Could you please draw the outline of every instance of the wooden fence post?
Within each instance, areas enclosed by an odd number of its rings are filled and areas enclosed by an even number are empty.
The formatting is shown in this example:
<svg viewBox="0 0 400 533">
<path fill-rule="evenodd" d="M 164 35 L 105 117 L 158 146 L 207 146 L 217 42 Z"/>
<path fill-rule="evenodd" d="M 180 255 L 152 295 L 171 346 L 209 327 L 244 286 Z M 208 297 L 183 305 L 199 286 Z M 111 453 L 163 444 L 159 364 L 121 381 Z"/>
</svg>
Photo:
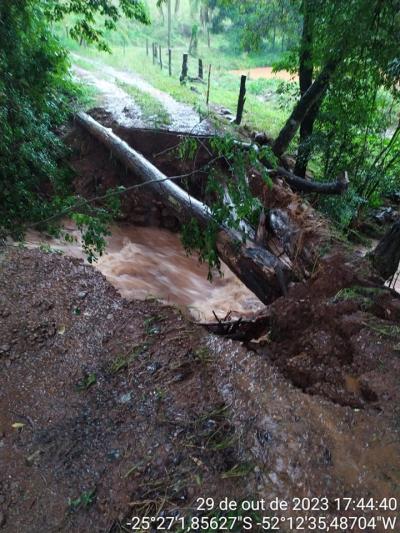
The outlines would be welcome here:
<svg viewBox="0 0 400 533">
<path fill-rule="evenodd" d="M 172 51 L 170 48 L 168 51 L 168 62 L 169 76 L 172 76 Z"/>
<path fill-rule="evenodd" d="M 246 98 L 245 99 L 246 89 L 246 81 L 247 77 L 243 74 L 241 77 L 240 89 L 238 101 L 237 112 L 235 123 L 238 125 L 240 125 L 242 118 L 244 106 Z"/>
<path fill-rule="evenodd" d="M 188 74 L 188 64 L 187 66 L 188 60 L 188 53 L 184 54 L 183 55 L 182 70 L 180 78 L 180 82 L 182 83 L 185 81 Z"/>
<path fill-rule="evenodd" d="M 198 63 L 198 75 L 199 79 L 203 80 L 203 63 L 202 59 L 199 58 Z"/>
<path fill-rule="evenodd" d="M 154 65 L 155 62 L 155 44 L 153 41 L 152 46 L 152 61 Z"/>
<path fill-rule="evenodd" d="M 160 44 L 159 49 L 159 60 L 161 70 L 163 68 L 162 57 L 162 48 Z"/>
<path fill-rule="evenodd" d="M 211 69 L 211 64 L 209 65 L 208 76 L 207 93 L 206 99 L 206 103 L 207 107 L 209 105 L 210 87 Z"/>
<path fill-rule="evenodd" d="M 146 54 L 148 57 L 149 53 L 149 45 L 148 38 L 146 38 Z"/>
</svg>

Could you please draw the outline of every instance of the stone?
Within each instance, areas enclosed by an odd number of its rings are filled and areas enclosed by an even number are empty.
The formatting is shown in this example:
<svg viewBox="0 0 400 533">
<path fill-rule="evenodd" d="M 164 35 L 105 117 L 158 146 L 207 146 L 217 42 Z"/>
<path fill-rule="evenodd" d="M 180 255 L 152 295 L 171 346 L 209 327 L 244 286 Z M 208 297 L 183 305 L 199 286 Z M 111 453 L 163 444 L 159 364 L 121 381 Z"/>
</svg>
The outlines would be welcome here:
<svg viewBox="0 0 400 533">
<path fill-rule="evenodd" d="M 119 397 L 118 402 L 123 404 L 127 403 L 131 401 L 132 396 L 131 392 L 127 392 L 129 393 L 123 394 Z"/>
</svg>

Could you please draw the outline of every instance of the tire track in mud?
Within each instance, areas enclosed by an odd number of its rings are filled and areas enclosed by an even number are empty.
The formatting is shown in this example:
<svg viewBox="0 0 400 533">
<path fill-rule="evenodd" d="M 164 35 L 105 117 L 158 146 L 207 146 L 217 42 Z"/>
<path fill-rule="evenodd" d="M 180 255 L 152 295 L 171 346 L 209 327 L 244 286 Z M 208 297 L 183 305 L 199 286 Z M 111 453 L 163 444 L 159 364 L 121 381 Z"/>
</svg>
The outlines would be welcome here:
<svg viewBox="0 0 400 533">
<path fill-rule="evenodd" d="M 170 116 L 172 122 L 164 129 L 186 133 L 207 134 L 214 133 L 214 128 L 208 120 L 202 120 L 198 112 L 189 105 L 175 100 L 172 96 L 156 88 L 132 71 L 122 71 L 76 54 L 72 54 L 72 58 L 85 62 L 95 68 L 95 73 L 73 65 L 73 72 L 80 78 L 98 89 L 104 95 L 106 110 L 117 116 L 118 121 L 122 121 L 121 125 L 133 127 L 142 127 L 147 126 L 133 98 L 116 85 L 115 80 L 137 88 L 151 96 L 160 102 Z"/>
</svg>

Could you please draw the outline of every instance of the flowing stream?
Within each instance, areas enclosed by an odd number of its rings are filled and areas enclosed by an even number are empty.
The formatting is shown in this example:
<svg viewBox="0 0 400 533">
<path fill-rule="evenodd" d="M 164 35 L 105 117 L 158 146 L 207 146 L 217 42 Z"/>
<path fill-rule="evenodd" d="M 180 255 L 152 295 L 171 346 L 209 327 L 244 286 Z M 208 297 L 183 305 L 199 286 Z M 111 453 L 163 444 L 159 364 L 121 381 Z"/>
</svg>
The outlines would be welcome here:
<svg viewBox="0 0 400 533">
<path fill-rule="evenodd" d="M 194 319 L 200 321 L 214 319 L 213 311 L 222 319 L 230 310 L 233 317 L 250 315 L 255 311 L 262 309 L 263 305 L 224 264 L 222 268 L 222 278 L 218 272 L 214 273 L 212 282 L 207 280 L 208 267 L 204 264 L 200 264 L 196 256 L 188 256 L 182 246 L 179 235 L 160 228 L 148 227 L 138 227 L 130 225 L 113 226 L 105 254 L 94 265 L 127 300 L 155 297 L 167 303 L 188 308 Z M 70 221 L 64 225 L 77 240 L 72 244 L 60 239 L 48 239 L 36 232 L 30 232 L 27 236 L 27 246 L 32 247 L 41 246 L 45 249 L 60 250 L 66 255 L 84 259 L 85 257 L 80 245 L 80 235 Z"/>
</svg>

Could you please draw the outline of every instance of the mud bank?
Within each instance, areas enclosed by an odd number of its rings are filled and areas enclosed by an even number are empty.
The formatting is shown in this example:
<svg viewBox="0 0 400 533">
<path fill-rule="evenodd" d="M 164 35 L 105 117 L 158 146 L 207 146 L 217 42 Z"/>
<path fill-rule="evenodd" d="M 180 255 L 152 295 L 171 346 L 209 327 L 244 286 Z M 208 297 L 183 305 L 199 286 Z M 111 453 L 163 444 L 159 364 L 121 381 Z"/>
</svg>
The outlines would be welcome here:
<svg viewBox="0 0 400 533">
<path fill-rule="evenodd" d="M 375 316 L 387 312 L 394 321 L 399 308 L 386 298 L 374 300 L 374 313 L 354 297 L 348 310 L 328 292 L 322 283 L 314 283 L 312 302 L 305 292 L 291 294 L 284 310 L 283 300 L 274 303 L 277 315 L 281 317 L 257 351 L 210 335 L 186 320 L 178 309 L 147 301 L 126 302 L 99 272 L 77 260 L 33 250 L 5 249 L 0 256 L 0 336 L 0 508 L 3 530 L 10 533 L 65 531 L 123 531 L 129 516 L 151 516 L 159 513 L 191 515 L 197 496 L 240 500 L 324 496 L 332 500 L 341 497 L 399 497 L 400 448 L 399 443 L 399 362 L 392 322 Z M 280 349 L 294 355 L 302 342 L 316 340 L 315 331 L 320 331 L 318 348 L 330 346 L 323 331 L 339 330 L 341 320 L 346 322 L 346 313 L 351 317 L 347 338 L 359 346 L 357 356 L 361 374 L 367 367 L 371 385 L 377 396 L 368 400 L 357 392 L 358 384 L 348 381 L 364 405 L 356 408 L 323 398 L 318 393 L 310 394 L 286 376 L 276 359 Z M 329 290 L 354 282 L 339 276 Z M 336 304 L 337 313 L 328 321 L 328 317 Z M 318 324 L 315 316 L 326 308 Z M 332 271 L 327 270 L 325 279 L 332 279 Z M 334 516 L 332 507 L 324 515 Z"/>
</svg>

